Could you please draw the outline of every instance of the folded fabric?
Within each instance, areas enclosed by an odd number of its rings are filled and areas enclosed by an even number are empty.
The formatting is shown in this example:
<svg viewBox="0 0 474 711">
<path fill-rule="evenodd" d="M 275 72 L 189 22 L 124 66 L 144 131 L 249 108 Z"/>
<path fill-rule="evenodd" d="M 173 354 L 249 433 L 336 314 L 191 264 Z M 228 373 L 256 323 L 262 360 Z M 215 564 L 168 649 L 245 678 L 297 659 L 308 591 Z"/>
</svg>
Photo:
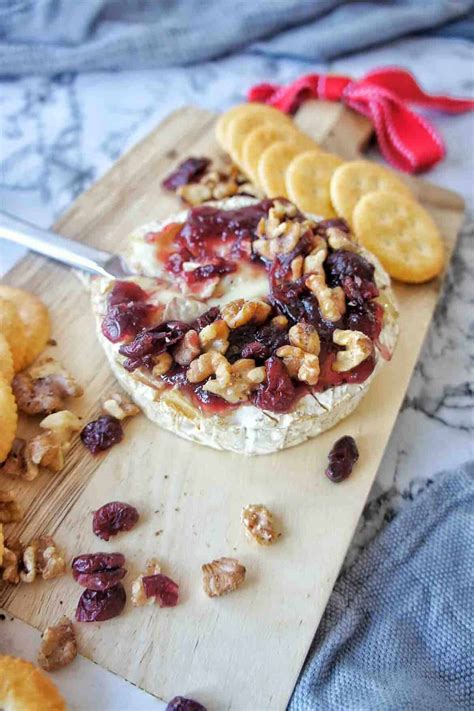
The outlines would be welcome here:
<svg viewBox="0 0 474 711">
<path fill-rule="evenodd" d="M 473 0 L 386 0 L 382 2 L 343 2 L 338 0 L 267 0 L 256 2 L 233 0 L 227 10 L 222 0 L 120 0 L 0 0 L 0 76 L 17 76 L 30 73 L 52 74 L 70 70 L 132 69 L 176 65 L 208 60 L 239 49 L 271 55 L 322 61 L 415 32 L 436 30 L 448 23 L 465 18 L 474 5 Z"/>
<path fill-rule="evenodd" d="M 341 575 L 334 589 L 289 706 L 290 711 L 466 711 L 474 708 L 474 460 L 453 472 L 447 472 L 434 477 L 434 483 L 403 509 L 348 570 Z"/>
</svg>

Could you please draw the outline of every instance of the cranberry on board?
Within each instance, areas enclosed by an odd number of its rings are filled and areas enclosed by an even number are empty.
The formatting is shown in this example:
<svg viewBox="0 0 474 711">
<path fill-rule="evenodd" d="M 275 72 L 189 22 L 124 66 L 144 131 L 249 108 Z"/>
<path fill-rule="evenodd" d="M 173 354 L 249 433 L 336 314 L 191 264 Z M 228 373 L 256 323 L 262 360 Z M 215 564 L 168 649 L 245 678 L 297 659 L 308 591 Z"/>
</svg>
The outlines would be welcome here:
<svg viewBox="0 0 474 711">
<path fill-rule="evenodd" d="M 166 708 L 166 711 L 206 711 L 205 707 L 199 703 L 191 699 L 184 697 L 180 696 L 176 696 L 169 702 Z"/>
<path fill-rule="evenodd" d="M 163 574 L 153 574 L 155 575 L 144 576 L 142 580 L 145 592 L 146 598 L 155 597 L 160 607 L 173 607 L 177 605 L 179 596 L 179 585 Z"/>
<path fill-rule="evenodd" d="M 209 166 L 211 162 L 210 159 L 203 157 L 191 157 L 186 159 L 171 173 L 162 181 L 162 185 L 166 190 L 174 191 L 179 187 L 198 180 L 202 176 Z"/>
<path fill-rule="evenodd" d="M 120 442 L 123 437 L 123 429 L 119 420 L 109 415 L 105 415 L 88 423 L 81 431 L 80 436 L 83 443 L 89 450 L 93 454 L 106 450 L 115 444 Z"/>
<path fill-rule="evenodd" d="M 104 591 L 117 585 L 127 572 L 123 567 L 125 560 L 123 555 L 118 553 L 106 553 L 101 552 L 90 554 L 84 554 L 74 558 L 71 565 L 72 569 L 73 577 L 80 585 L 94 591 Z"/>
<path fill-rule="evenodd" d="M 84 590 L 79 600 L 76 610 L 75 617 L 78 622 L 88 622 L 105 621 L 113 618 L 121 614 L 125 606 L 126 600 L 126 593 L 123 584 L 119 583 L 115 586 L 103 591 Z"/>
<path fill-rule="evenodd" d="M 349 477 L 352 471 L 354 465 L 357 461 L 359 457 L 359 452 L 354 438 L 350 436 L 344 436 L 335 442 L 328 456 L 329 462 L 325 472 L 330 480 L 337 483 Z"/>
<path fill-rule="evenodd" d="M 122 531 L 129 531 L 136 525 L 139 515 L 136 508 L 126 503 L 117 501 L 113 501 L 103 505 L 93 513 L 93 520 L 92 527 L 95 535 L 104 540 L 108 541 L 111 536 L 115 536 Z"/>
</svg>

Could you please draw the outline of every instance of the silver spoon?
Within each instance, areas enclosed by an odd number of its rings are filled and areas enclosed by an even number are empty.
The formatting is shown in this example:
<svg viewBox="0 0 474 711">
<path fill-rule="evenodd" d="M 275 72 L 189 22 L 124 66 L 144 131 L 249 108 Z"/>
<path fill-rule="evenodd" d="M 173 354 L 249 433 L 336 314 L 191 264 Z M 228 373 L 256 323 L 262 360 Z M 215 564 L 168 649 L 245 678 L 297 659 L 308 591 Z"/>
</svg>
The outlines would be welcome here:
<svg viewBox="0 0 474 711">
<path fill-rule="evenodd" d="M 61 236 L 49 230 L 41 228 L 0 210 L 0 239 L 8 240 L 67 265 L 92 273 L 111 278 L 122 278 L 133 274 L 123 263 L 120 257 L 109 252 L 103 251 Z"/>
</svg>

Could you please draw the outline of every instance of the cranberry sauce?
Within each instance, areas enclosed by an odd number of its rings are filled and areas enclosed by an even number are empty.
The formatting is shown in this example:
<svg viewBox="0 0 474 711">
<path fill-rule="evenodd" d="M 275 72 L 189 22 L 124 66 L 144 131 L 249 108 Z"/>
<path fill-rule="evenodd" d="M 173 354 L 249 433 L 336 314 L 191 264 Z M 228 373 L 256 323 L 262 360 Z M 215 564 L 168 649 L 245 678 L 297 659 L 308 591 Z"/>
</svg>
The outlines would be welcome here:
<svg viewBox="0 0 474 711">
<path fill-rule="evenodd" d="M 139 330 L 149 325 L 153 316 L 156 312 L 155 308 L 149 304 L 145 303 L 147 296 L 146 292 L 133 282 L 121 281 L 116 281 L 108 299 L 108 308 L 101 325 L 102 334 L 109 340 L 114 343 L 134 337 Z"/>
<path fill-rule="evenodd" d="M 147 241 L 157 242 L 157 257 L 165 262 L 167 270 L 172 274 L 178 275 L 191 285 L 210 278 L 235 271 L 237 267 L 236 260 L 244 258 L 251 259 L 252 255 L 251 245 L 260 219 L 266 216 L 273 203 L 270 199 L 248 206 L 232 210 L 221 210 L 207 205 L 191 208 L 185 222 L 177 229 L 177 224 L 167 225 L 162 232 L 147 236 Z M 186 270 L 185 264 L 189 262 L 198 262 L 198 269 Z"/>
</svg>

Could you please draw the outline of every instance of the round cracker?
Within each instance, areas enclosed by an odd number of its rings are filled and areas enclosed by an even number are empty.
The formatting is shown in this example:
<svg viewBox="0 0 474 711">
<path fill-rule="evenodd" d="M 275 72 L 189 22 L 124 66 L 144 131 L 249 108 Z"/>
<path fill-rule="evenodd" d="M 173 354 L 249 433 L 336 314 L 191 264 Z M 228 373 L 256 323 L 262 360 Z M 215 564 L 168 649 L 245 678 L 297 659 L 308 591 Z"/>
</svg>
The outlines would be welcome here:
<svg viewBox="0 0 474 711">
<path fill-rule="evenodd" d="M 245 171 L 255 185 L 262 187 L 259 180 L 258 167 L 259 161 L 264 151 L 275 142 L 280 141 L 284 141 L 294 144 L 300 148 L 300 152 L 306 150 L 317 150 L 318 146 L 307 136 L 291 126 L 268 123 L 253 129 L 247 136 L 244 141 L 242 148 L 242 163 Z"/>
<path fill-rule="evenodd" d="M 17 309 L 24 326 L 26 342 L 23 365 L 24 368 L 31 364 L 44 349 L 51 334 L 51 325 L 48 310 L 42 301 L 36 295 L 21 289 L 12 287 L 5 285 L 0 285 L 0 299 L 5 299 L 13 303 Z"/>
<path fill-rule="evenodd" d="M 375 254 L 392 277 L 404 282 L 413 283 L 421 283 L 429 280 L 441 273 L 444 263 L 444 249 L 441 235 L 434 221 L 424 208 L 412 199 L 393 191 L 377 191 L 364 195 L 356 205 L 353 216 L 355 234 L 363 246 Z"/>
<path fill-rule="evenodd" d="M 285 119 L 291 126 L 291 119 L 280 111 L 268 105 L 256 102 L 250 102 L 235 106 L 224 113 L 220 115 L 215 128 L 217 141 L 225 151 L 228 151 L 227 144 L 227 133 L 230 122 L 234 119 L 244 115 L 253 115 L 256 120 L 254 126 L 258 123 L 262 122 L 269 117 L 277 115 L 281 118 Z"/>
<path fill-rule="evenodd" d="M 0 708 L 13 709 L 25 711 L 67 711 L 67 706 L 55 685 L 46 674 L 29 662 L 22 659 L 0 654 Z"/>
<path fill-rule="evenodd" d="M 10 452 L 16 433 L 18 419 L 17 406 L 12 389 L 10 384 L 0 377 L 0 463 L 4 461 Z"/>
<path fill-rule="evenodd" d="M 336 155 L 316 150 L 304 152 L 294 158 L 289 165 L 286 174 L 286 187 L 289 198 L 302 211 L 320 215 L 326 218 L 334 217 L 335 213 L 330 198 L 330 181 L 336 169 L 343 164 L 343 160 Z"/>
<path fill-rule="evenodd" d="M 258 183 L 269 198 L 280 197 L 288 198 L 286 186 L 286 172 L 289 165 L 296 156 L 303 152 L 296 144 L 283 141 L 277 141 L 269 146 L 262 154 L 258 162 Z"/>
<path fill-rule="evenodd" d="M 333 206 L 338 215 L 342 217 L 351 225 L 354 208 L 361 197 L 369 192 L 380 191 L 394 191 L 411 198 L 412 193 L 405 183 L 390 170 L 378 164 L 363 160 L 345 162 L 333 174 L 330 186 L 330 195 Z"/>
<path fill-rule="evenodd" d="M 231 120 L 228 127 L 226 135 L 227 151 L 231 156 L 233 161 L 243 170 L 245 170 L 243 159 L 243 145 L 248 135 L 258 126 L 268 125 L 289 126 L 291 131 L 293 127 L 287 116 L 278 111 L 274 114 L 267 116 L 259 116 L 255 114 L 245 113 Z"/>
<path fill-rule="evenodd" d="M 7 299 L 0 297 L 0 331 L 7 341 L 12 355 L 15 372 L 19 372 L 24 366 L 26 349 L 26 340 L 25 327 L 17 309 L 16 305 Z"/>
<path fill-rule="evenodd" d="M 14 375 L 14 369 L 13 358 L 8 342 L 5 337 L 1 332 L 0 335 L 0 378 L 3 378 L 7 383 L 11 383 Z"/>
</svg>

